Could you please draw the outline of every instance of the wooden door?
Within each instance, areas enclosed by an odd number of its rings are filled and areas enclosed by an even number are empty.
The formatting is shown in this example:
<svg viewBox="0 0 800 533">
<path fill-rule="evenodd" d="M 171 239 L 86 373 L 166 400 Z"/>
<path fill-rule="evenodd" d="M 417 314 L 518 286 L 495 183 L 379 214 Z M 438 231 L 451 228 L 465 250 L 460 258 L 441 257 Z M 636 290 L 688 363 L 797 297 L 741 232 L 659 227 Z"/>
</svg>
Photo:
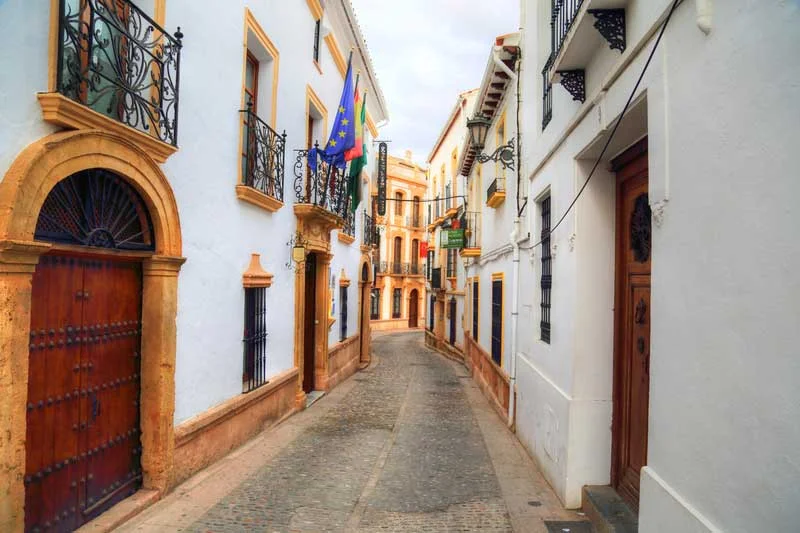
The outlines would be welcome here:
<svg viewBox="0 0 800 533">
<path fill-rule="evenodd" d="M 455 298 L 451 298 L 449 302 L 449 314 L 450 318 L 449 329 L 449 342 L 451 345 L 455 345 L 456 337 L 456 324 L 457 306 Z"/>
<path fill-rule="evenodd" d="M 395 237 L 394 242 L 394 250 L 392 272 L 394 274 L 401 274 L 402 252 L 402 241 L 401 237 Z"/>
<path fill-rule="evenodd" d="M 315 345 L 316 299 L 316 258 L 315 254 L 309 254 L 306 259 L 305 264 L 305 294 L 304 317 L 304 337 L 303 390 L 307 393 L 314 390 Z"/>
<path fill-rule="evenodd" d="M 616 266 L 614 415 L 612 483 L 618 491 L 634 508 L 638 509 L 640 474 L 641 468 L 647 464 L 648 409 L 649 397 L 650 331 L 651 214 L 648 201 L 648 170 L 645 140 L 615 160 L 614 167 L 617 171 L 617 247 Z"/>
<path fill-rule="evenodd" d="M 47 255 L 42 257 L 33 275 L 25 479 L 26 495 L 25 519 L 27 531 L 71 531 L 137 490 L 141 482 L 139 435 L 139 344 L 141 288 L 141 272 L 138 264 L 68 256 Z"/>
<path fill-rule="evenodd" d="M 417 289 L 413 289 L 410 294 L 409 301 L 409 311 L 408 328 L 416 328 L 418 325 L 418 293 Z"/>
</svg>

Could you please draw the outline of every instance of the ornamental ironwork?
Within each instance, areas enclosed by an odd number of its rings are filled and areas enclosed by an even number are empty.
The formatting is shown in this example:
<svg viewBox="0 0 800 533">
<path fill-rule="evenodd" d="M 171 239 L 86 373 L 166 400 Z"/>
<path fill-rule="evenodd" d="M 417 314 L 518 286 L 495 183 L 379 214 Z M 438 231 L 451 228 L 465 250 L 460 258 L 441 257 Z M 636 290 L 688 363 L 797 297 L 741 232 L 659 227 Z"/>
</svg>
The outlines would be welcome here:
<svg viewBox="0 0 800 533">
<path fill-rule="evenodd" d="M 111 118 L 177 147 L 179 78 L 180 53 L 183 35 L 179 28 L 173 37 L 129 0 L 81 0 L 61 0 L 59 7 L 59 26 L 57 80 L 57 91 L 67 97 Z"/>
<path fill-rule="evenodd" d="M 351 237 L 355 237 L 355 225 L 356 227 L 355 219 L 355 212 L 349 211 L 344 218 L 344 225 L 342 231 L 345 234 Z"/>
<path fill-rule="evenodd" d="M 635 260 L 640 263 L 644 263 L 648 261 L 650 257 L 651 247 L 651 211 L 647 194 L 641 194 L 636 198 L 630 221 L 630 235 L 631 247 Z"/>
<path fill-rule="evenodd" d="M 572 70 L 556 71 L 560 76 L 560 84 L 569 92 L 573 99 L 582 103 L 585 102 L 585 71 L 582 69 L 576 69 Z"/>
<path fill-rule="evenodd" d="M 553 58 L 557 57 L 562 47 L 580 9 L 584 0 L 551 0 L 551 54 Z"/>
<path fill-rule="evenodd" d="M 588 13 L 594 16 L 595 19 L 594 26 L 609 44 L 610 49 L 615 49 L 623 53 L 626 47 L 625 20 L 625 9 L 589 9 Z"/>
<path fill-rule="evenodd" d="M 544 130 L 552 119 L 552 84 L 550 80 L 549 74 L 552 63 L 552 56 L 549 57 L 542 71 L 542 77 L 543 81 L 542 86 L 543 103 L 542 112 L 542 130 Z"/>
<path fill-rule="evenodd" d="M 343 219 L 347 216 L 349 209 L 349 197 L 346 192 L 347 182 L 343 169 L 327 163 L 320 156 L 317 142 L 312 150 L 295 150 L 296 158 L 294 169 L 295 180 L 294 184 L 296 203 L 314 205 L 322 208 Z"/>
<path fill-rule="evenodd" d="M 74 174 L 58 182 L 48 195 L 39 213 L 34 238 L 38 240 L 85 246 L 126 250 L 155 250 L 154 234 L 148 210 L 139 194 L 120 177 L 104 169 L 89 169 Z"/>
<path fill-rule="evenodd" d="M 286 133 L 279 134 L 255 114 L 252 110 L 252 104 L 248 104 L 247 110 L 239 111 L 245 114 L 245 128 L 243 168 L 242 179 L 244 185 L 251 187 L 282 202 L 284 198 L 284 177 Z"/>
<path fill-rule="evenodd" d="M 364 212 L 363 239 L 363 244 L 367 246 L 379 246 L 379 235 L 378 228 L 373 218 Z"/>
<path fill-rule="evenodd" d="M 514 139 L 510 139 L 507 143 L 497 148 L 492 154 L 488 155 L 481 152 L 477 156 L 477 160 L 482 164 L 491 161 L 499 162 L 503 167 L 505 169 L 515 170 L 515 165 L 514 160 L 515 154 Z M 448 194 L 448 199 L 450 198 Z"/>
</svg>

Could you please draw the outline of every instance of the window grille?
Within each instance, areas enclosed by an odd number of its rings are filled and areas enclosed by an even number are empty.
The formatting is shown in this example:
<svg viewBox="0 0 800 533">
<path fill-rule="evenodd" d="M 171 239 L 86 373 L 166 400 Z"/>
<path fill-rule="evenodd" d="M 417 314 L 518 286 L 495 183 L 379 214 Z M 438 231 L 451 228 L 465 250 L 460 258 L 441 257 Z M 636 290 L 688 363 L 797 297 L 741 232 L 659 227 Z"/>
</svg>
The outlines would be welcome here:
<svg viewBox="0 0 800 533">
<path fill-rule="evenodd" d="M 457 304 L 455 298 L 451 298 L 449 302 L 450 327 L 449 334 L 449 342 L 451 345 L 455 345 L 456 333 L 456 326 Z"/>
<path fill-rule="evenodd" d="M 319 62 L 320 38 L 321 20 L 316 20 L 315 24 L 314 41 L 313 57 L 314 61 Z"/>
<path fill-rule="evenodd" d="M 543 342 L 550 343 L 550 336 L 551 328 L 550 319 L 552 276 L 551 244 L 550 233 L 551 205 L 550 196 L 541 201 L 541 247 L 542 251 L 541 266 L 541 304 L 540 338 Z"/>
<path fill-rule="evenodd" d="M 398 288 L 393 289 L 392 314 L 392 318 L 401 318 L 401 309 L 402 289 Z"/>
<path fill-rule="evenodd" d="M 479 284 L 478 280 L 474 280 L 472 284 L 472 336 L 473 340 L 478 341 L 479 313 Z"/>
<path fill-rule="evenodd" d="M 249 392 L 267 383 L 267 373 L 266 362 L 267 358 L 266 303 L 266 287 L 258 288 L 245 288 L 245 322 L 243 342 L 244 346 L 243 363 L 243 392 Z"/>
<path fill-rule="evenodd" d="M 340 340 L 345 340 L 347 337 L 347 320 L 348 298 L 348 287 L 340 287 Z"/>
<path fill-rule="evenodd" d="M 492 311 L 491 334 L 491 355 L 494 362 L 500 366 L 502 358 L 502 293 L 503 283 L 502 279 L 496 279 L 492 281 L 492 303 L 491 307 Z"/>
<path fill-rule="evenodd" d="M 429 330 L 432 331 L 434 330 L 435 306 L 435 296 L 431 294 L 430 298 L 429 311 Z"/>
<path fill-rule="evenodd" d="M 372 320 L 376 320 L 380 318 L 380 289 L 371 289 L 370 310 L 370 317 Z"/>
<path fill-rule="evenodd" d="M 452 248 L 447 250 L 447 254 L 446 275 L 447 278 L 456 278 L 456 272 L 457 250 Z"/>
</svg>

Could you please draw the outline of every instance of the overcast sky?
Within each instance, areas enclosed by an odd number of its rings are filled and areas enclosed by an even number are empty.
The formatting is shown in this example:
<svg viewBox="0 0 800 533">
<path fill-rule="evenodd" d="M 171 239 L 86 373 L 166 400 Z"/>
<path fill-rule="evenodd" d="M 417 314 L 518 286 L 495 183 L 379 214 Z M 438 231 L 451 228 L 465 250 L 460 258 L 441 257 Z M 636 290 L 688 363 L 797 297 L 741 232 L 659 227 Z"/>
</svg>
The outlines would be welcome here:
<svg viewBox="0 0 800 533">
<path fill-rule="evenodd" d="M 519 0 L 351 0 L 374 65 L 379 83 L 384 94 L 390 118 L 390 123 L 379 131 L 379 138 L 393 141 L 388 146 L 392 154 L 402 155 L 406 149 L 412 149 L 415 162 L 424 163 L 460 92 L 479 87 L 495 36 L 517 31 L 519 24 Z"/>
</svg>

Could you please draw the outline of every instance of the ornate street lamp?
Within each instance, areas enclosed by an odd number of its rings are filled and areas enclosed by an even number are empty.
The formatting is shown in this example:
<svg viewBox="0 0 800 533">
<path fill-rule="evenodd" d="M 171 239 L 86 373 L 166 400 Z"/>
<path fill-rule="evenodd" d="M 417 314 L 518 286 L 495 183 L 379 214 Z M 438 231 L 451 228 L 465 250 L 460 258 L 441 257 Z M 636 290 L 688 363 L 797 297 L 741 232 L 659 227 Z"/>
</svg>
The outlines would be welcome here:
<svg viewBox="0 0 800 533">
<path fill-rule="evenodd" d="M 497 148 L 492 154 L 488 155 L 482 152 L 491 122 L 491 120 L 480 113 L 473 118 L 467 121 L 467 125 L 470 137 L 470 145 L 477 153 L 476 159 L 482 164 L 489 161 L 500 162 L 504 168 L 514 170 L 514 162 L 515 152 L 513 138 L 505 144 Z"/>
</svg>

